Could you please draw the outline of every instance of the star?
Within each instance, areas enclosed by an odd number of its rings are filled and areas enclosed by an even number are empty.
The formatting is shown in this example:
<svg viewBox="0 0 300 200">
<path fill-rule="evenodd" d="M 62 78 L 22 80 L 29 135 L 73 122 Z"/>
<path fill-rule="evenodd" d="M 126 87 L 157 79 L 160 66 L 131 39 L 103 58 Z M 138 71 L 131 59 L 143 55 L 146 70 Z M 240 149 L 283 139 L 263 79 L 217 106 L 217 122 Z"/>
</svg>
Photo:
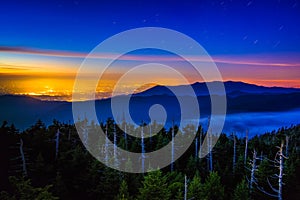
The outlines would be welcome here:
<svg viewBox="0 0 300 200">
<path fill-rule="evenodd" d="M 273 48 L 276 48 L 280 43 L 280 41 L 277 41 L 273 46 Z"/>
<path fill-rule="evenodd" d="M 253 1 L 249 1 L 247 4 L 247 7 L 251 5 L 252 5 Z"/>
<path fill-rule="evenodd" d="M 281 31 L 284 27 L 285 26 L 281 25 L 278 30 Z"/>
</svg>

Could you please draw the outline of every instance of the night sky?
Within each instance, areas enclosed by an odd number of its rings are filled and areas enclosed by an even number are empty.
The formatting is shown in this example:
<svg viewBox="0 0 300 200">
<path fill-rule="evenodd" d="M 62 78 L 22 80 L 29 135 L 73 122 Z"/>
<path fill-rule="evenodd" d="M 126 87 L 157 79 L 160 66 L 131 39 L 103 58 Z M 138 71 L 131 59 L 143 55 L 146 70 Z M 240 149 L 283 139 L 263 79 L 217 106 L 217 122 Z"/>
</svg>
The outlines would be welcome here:
<svg viewBox="0 0 300 200">
<path fill-rule="evenodd" d="M 147 26 L 155 26 L 173 29 L 184 33 L 197 40 L 212 54 L 242 54 L 272 52 L 300 52 L 300 2 L 295 0 L 269 1 L 242 1 L 238 0 L 226 1 L 139 1 L 50 1 L 46 2 L 40 1 L 2 1 L 0 9 L 1 30 L 0 35 L 2 46 L 21 46 L 48 49 L 88 52 L 101 41 L 114 34 L 133 28 Z"/>
<path fill-rule="evenodd" d="M 300 87 L 300 2 L 296 0 L 275 0 L 271 1 L 255 0 L 240 1 L 238 0 L 174 1 L 67 1 L 12 1 L 1 1 L 0 6 L 0 71 L 2 87 L 0 93 L 29 93 L 29 89 L 11 88 L 12 76 L 17 75 L 37 75 L 47 72 L 56 73 L 69 72 L 75 72 L 82 60 L 80 56 L 73 56 L 79 58 L 65 59 L 51 55 L 47 57 L 47 52 L 64 55 L 69 54 L 84 54 L 89 52 L 102 41 L 111 36 L 125 30 L 141 27 L 150 26 L 169 28 L 183 33 L 191 37 L 200 43 L 215 60 L 222 60 L 218 66 L 223 73 L 225 80 L 239 80 L 263 85 L 276 86 Z M 45 55 L 41 56 L 36 52 L 43 51 Z M 35 94 L 40 91 L 30 91 Z M 52 90 L 59 90 L 53 86 Z"/>
</svg>

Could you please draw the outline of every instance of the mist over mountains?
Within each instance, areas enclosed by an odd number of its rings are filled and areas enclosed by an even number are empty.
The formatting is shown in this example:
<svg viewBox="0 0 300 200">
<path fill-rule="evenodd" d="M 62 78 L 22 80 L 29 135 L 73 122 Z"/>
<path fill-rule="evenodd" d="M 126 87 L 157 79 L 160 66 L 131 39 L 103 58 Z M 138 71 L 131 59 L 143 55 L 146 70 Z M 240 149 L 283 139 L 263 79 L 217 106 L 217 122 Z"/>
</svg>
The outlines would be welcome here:
<svg viewBox="0 0 300 200">
<path fill-rule="evenodd" d="M 235 82 L 229 81 L 224 83 L 227 99 L 227 114 L 224 132 L 235 131 L 242 132 L 246 129 L 253 129 L 253 133 L 259 133 L 261 127 L 265 131 L 270 131 L 278 128 L 282 126 L 289 126 L 300 122 L 300 89 L 294 88 L 268 87 L 254 85 L 241 82 Z M 1 113 L 0 120 L 15 124 L 17 128 L 24 129 L 35 123 L 40 118 L 46 125 L 51 123 L 55 119 L 67 123 L 73 123 L 72 106 L 72 102 L 56 101 L 43 101 L 27 96 L 4 95 L 0 97 L 0 107 Z M 149 115 L 149 110 L 152 105 L 157 104 L 161 104 L 165 109 L 168 117 L 167 122 L 180 118 L 180 106 L 176 96 L 166 86 L 156 86 L 139 93 L 133 94 L 130 100 L 130 114 L 133 119 L 138 125 L 142 120 L 147 122 L 150 120 Z M 205 125 L 207 118 L 210 114 L 211 110 L 211 105 L 209 93 L 206 84 L 197 82 L 191 85 L 194 90 L 198 100 L 200 109 L 201 116 L 200 121 Z M 112 112 L 110 108 L 111 102 L 111 98 L 106 99 L 95 100 L 97 115 L 99 121 L 105 121 L 108 117 L 112 117 Z M 179 98 L 190 98 L 186 92 L 186 85 L 168 86 L 170 88 L 175 88 L 180 91 Z M 122 119 L 122 115 L 115 119 L 119 123 Z M 112 97 L 121 100 L 124 96 Z M 214 93 L 210 94 L 217 96 L 221 94 Z M 209 82 L 208 84 L 215 84 L 215 82 Z M 120 109 L 120 114 L 124 111 Z"/>
</svg>

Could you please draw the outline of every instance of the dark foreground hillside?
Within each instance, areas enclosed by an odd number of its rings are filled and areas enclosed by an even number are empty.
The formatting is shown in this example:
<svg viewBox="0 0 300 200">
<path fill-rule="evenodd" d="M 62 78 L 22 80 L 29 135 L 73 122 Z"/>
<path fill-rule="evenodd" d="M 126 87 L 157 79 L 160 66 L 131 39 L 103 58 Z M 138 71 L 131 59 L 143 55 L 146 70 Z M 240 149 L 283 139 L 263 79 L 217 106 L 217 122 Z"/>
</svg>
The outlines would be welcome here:
<svg viewBox="0 0 300 200">
<path fill-rule="evenodd" d="M 158 171 L 142 174 L 132 174 L 120 172 L 106 167 L 91 156 L 86 150 L 79 139 L 74 125 L 63 124 L 57 121 L 47 127 L 40 120 L 23 132 L 18 131 L 14 126 L 3 122 L 0 129 L 0 191 L 0 199 L 185 199 L 244 199 L 277 199 L 269 195 L 279 196 L 279 183 L 280 167 L 284 175 L 281 183 L 283 199 L 297 199 L 300 195 L 300 125 L 249 138 L 248 144 L 245 137 L 239 138 L 235 136 L 222 134 L 211 154 L 202 159 L 198 158 L 197 153 L 206 133 L 199 126 L 194 141 L 184 155 L 174 163 L 172 171 L 170 166 Z M 105 124 L 101 124 L 102 128 L 108 127 L 108 133 L 110 140 L 116 134 L 119 147 L 135 152 L 141 152 L 141 140 L 128 136 L 126 141 L 123 132 L 118 129 L 114 130 L 114 123 L 111 119 Z M 172 129 L 168 130 L 163 129 L 152 139 L 146 139 L 144 144 L 147 152 L 159 149 L 171 140 Z M 179 134 L 188 134 L 184 132 L 194 127 L 185 127 Z M 127 125 L 131 129 L 138 132 L 138 128 Z"/>
</svg>

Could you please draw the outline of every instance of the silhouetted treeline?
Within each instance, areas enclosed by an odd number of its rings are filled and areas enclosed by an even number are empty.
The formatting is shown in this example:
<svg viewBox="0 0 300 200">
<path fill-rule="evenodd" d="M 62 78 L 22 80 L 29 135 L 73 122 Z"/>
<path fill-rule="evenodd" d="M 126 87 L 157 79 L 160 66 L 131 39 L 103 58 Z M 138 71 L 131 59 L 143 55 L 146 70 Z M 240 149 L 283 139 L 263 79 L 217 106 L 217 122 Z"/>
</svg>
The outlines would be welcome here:
<svg viewBox="0 0 300 200">
<path fill-rule="evenodd" d="M 125 173 L 111 169 L 98 161 L 88 153 L 78 136 L 75 126 L 54 121 L 52 125 L 46 127 L 41 121 L 37 121 L 34 125 L 24 131 L 17 130 L 13 125 L 3 122 L 0 129 L 0 192 L 0 199 L 185 199 L 266 199 L 274 199 L 272 195 L 278 198 L 279 190 L 278 175 L 280 175 L 280 166 L 279 161 L 282 157 L 283 182 L 282 193 L 283 199 L 297 199 L 300 195 L 300 125 L 285 128 L 246 139 L 246 133 L 238 137 L 234 134 L 222 134 L 213 149 L 211 154 L 202 159 L 198 158 L 198 152 L 206 134 L 201 127 L 186 126 L 176 134 L 184 134 L 189 130 L 194 130 L 195 138 L 194 142 L 182 156 L 173 163 L 173 172 L 169 166 L 157 171 L 143 174 L 135 174 Z M 102 129 L 107 131 L 109 140 L 117 142 L 118 146 L 133 152 L 141 152 L 141 139 L 126 135 L 115 125 L 113 120 L 109 119 L 106 123 L 100 124 Z M 154 137 L 145 139 L 144 144 L 145 151 L 150 152 L 161 148 L 171 141 L 173 127 L 177 133 L 178 127 L 174 126 L 167 130 L 162 128 Z M 135 127 L 126 123 L 126 129 L 138 133 L 141 127 Z M 88 124 L 89 128 L 101 128 L 93 124 Z M 153 132 L 155 132 L 155 124 L 153 124 Z M 87 142 L 92 142 L 92 139 L 87 139 Z M 124 126 L 125 122 L 119 126 Z"/>
</svg>

